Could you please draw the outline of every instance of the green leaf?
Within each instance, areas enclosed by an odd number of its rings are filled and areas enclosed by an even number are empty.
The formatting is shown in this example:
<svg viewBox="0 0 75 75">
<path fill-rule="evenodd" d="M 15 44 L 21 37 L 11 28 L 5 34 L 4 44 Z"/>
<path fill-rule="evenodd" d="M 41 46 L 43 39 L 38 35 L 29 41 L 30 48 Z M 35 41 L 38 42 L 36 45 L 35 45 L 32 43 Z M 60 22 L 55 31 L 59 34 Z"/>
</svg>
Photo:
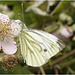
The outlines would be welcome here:
<svg viewBox="0 0 75 75">
<path fill-rule="evenodd" d="M 12 1 L 8 1 L 4 0 L 6 1 L 0 1 L 0 4 L 12 5 L 14 5 L 20 2 L 16 0 Z"/>
<path fill-rule="evenodd" d="M 19 64 L 17 66 L 11 69 L 5 69 L 1 67 L 0 68 L 0 74 L 31 74 L 33 73 L 25 69 Z M 0 62 L 0 67 L 2 65 Z"/>
<path fill-rule="evenodd" d="M 31 72 L 25 69 L 19 64 L 17 66 L 13 68 L 9 71 L 7 72 L 10 74 L 33 74 Z"/>
</svg>

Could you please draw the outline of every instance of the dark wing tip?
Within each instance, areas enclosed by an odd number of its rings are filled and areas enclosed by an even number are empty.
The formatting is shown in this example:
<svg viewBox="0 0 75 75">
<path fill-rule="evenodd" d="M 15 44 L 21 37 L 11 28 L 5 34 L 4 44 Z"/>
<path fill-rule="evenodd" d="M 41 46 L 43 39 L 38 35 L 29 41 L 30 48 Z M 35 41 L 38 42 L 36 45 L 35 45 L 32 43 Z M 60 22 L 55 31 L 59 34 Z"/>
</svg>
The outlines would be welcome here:
<svg viewBox="0 0 75 75">
<path fill-rule="evenodd" d="M 61 51 L 63 48 L 65 48 L 66 45 L 65 44 L 62 40 L 58 40 L 57 42 L 60 48 Z"/>
</svg>

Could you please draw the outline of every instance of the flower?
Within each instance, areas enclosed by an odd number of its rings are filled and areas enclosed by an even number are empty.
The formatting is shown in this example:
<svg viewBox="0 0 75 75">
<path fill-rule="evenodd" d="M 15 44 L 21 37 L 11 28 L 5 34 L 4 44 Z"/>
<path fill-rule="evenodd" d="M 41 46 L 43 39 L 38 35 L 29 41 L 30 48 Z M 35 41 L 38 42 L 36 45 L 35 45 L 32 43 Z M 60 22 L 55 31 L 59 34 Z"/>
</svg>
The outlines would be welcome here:
<svg viewBox="0 0 75 75">
<path fill-rule="evenodd" d="M 22 22 L 20 20 L 16 20 L 12 22 L 11 25 L 12 33 L 13 35 L 18 36 L 21 30 L 21 26 L 19 24 Z"/>
<path fill-rule="evenodd" d="M 0 50 L 2 47 L 3 52 L 7 54 L 12 54 L 16 53 L 17 49 L 17 47 L 16 43 L 12 38 L 8 37 L 6 38 L 2 41 L 0 41 Z"/>
<path fill-rule="evenodd" d="M 12 34 L 12 31 L 11 24 L 10 20 L 8 16 L 0 13 L 0 51 L 2 49 L 4 53 L 9 54 L 13 54 L 17 51 L 17 47 L 16 43 L 12 37 L 11 38 Z"/>
<path fill-rule="evenodd" d="M 11 30 L 10 23 L 11 23 L 9 17 L 6 15 L 0 13 L 0 39 L 3 35 L 3 37 L 6 36 L 10 35 Z"/>
<path fill-rule="evenodd" d="M 60 34 L 67 38 L 71 37 L 73 35 L 73 31 L 70 27 L 66 26 L 68 27 L 64 27 L 60 32 Z"/>
</svg>

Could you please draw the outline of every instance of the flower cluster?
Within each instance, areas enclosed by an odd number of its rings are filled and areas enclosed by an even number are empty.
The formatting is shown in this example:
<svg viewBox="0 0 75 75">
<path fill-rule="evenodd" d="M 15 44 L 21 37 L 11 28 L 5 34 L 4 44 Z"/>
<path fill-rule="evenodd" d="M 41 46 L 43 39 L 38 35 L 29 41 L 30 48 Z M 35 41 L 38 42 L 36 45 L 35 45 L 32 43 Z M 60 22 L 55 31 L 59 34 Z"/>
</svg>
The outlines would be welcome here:
<svg viewBox="0 0 75 75">
<path fill-rule="evenodd" d="M 0 13 L 0 50 L 4 50 L 2 51 L 7 54 L 12 54 L 16 53 L 17 49 L 17 46 L 15 41 L 14 40 L 13 36 L 15 36 L 19 35 L 19 29 L 21 29 L 20 25 L 18 24 L 22 21 L 18 20 L 16 20 L 12 22 L 11 21 L 8 16 Z"/>
<path fill-rule="evenodd" d="M 8 16 L 0 13 L 0 35 L 1 37 L 4 36 L 8 35 L 11 29 L 10 26 L 10 20 Z"/>
</svg>

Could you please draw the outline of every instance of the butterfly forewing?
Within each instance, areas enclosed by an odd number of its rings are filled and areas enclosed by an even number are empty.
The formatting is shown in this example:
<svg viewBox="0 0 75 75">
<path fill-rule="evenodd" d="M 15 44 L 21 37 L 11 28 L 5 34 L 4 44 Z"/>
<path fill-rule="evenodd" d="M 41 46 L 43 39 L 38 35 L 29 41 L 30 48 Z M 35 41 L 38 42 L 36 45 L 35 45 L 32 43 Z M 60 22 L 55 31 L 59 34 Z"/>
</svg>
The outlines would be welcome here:
<svg viewBox="0 0 75 75">
<path fill-rule="evenodd" d="M 24 59 L 28 65 L 33 66 L 40 66 L 46 62 L 44 57 L 42 56 L 40 52 L 42 51 L 42 48 L 41 47 L 36 40 L 29 35 L 26 31 L 23 31 L 19 37 L 21 46 L 21 53 Z M 26 52 L 26 53 L 25 54 L 25 52 Z"/>
<path fill-rule="evenodd" d="M 21 46 L 21 53 L 24 59 L 25 62 L 26 60 L 27 65 L 37 67 L 41 66 L 47 62 L 48 62 L 49 59 L 56 54 L 62 49 L 64 48 L 64 43 L 60 40 L 54 36 L 46 32 L 37 30 L 28 30 L 30 29 L 26 30 L 24 29 L 21 33 L 19 37 L 20 42 Z"/>
</svg>

